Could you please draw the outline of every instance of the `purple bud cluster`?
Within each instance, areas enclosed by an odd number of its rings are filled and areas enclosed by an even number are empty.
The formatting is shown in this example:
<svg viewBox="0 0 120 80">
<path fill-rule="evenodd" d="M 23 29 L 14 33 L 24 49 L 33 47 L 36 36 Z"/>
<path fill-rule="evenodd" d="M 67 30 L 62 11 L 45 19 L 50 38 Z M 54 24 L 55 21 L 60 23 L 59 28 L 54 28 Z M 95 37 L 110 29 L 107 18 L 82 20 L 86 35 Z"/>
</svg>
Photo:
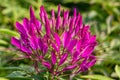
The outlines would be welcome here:
<svg viewBox="0 0 120 80">
<path fill-rule="evenodd" d="M 43 6 L 40 7 L 40 11 L 39 16 L 40 14 L 40 20 L 39 20 L 36 18 L 33 10 L 31 6 L 30 9 L 30 19 L 24 18 L 22 23 L 16 22 L 16 27 L 20 35 L 20 38 L 18 39 L 12 36 L 11 43 L 15 46 L 21 51 L 25 53 L 24 55 L 27 59 L 28 58 L 38 64 L 39 63 L 41 64 L 48 69 L 48 71 L 54 75 L 58 75 L 66 71 L 71 70 L 76 74 L 80 72 L 85 71 L 96 63 L 96 58 L 92 53 L 97 43 L 96 41 L 96 37 L 95 35 L 91 35 L 90 28 L 88 25 L 83 25 L 82 17 L 79 12 L 78 14 L 75 7 L 73 13 L 73 16 L 69 16 L 69 12 L 68 10 L 64 11 L 66 10 L 61 11 L 61 8 L 59 4 L 58 9 L 58 13 L 56 16 L 54 10 L 51 10 L 51 15 L 49 18 Z"/>
</svg>

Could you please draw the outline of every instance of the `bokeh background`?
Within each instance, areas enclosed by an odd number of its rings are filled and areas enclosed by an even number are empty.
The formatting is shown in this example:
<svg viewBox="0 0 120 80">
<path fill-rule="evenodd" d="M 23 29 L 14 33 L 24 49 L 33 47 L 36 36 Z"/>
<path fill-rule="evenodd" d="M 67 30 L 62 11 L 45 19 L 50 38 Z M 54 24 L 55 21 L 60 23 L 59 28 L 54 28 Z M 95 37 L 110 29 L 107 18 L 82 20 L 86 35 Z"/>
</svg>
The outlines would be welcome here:
<svg viewBox="0 0 120 80">
<path fill-rule="evenodd" d="M 69 9 L 70 11 L 71 16 L 72 14 L 73 8 L 76 7 L 78 12 L 80 12 L 83 17 L 83 20 L 85 24 L 89 24 L 91 27 L 91 31 L 92 33 L 97 35 L 97 39 L 98 43 L 97 47 L 95 49 L 94 53 L 97 57 L 97 61 L 95 65 L 88 71 L 80 74 L 75 77 L 74 80 L 120 80 L 120 0 L 0 0 L 0 80 L 32 80 L 34 79 L 30 78 L 31 76 L 37 80 L 43 80 L 38 76 L 34 75 L 34 70 L 32 66 L 29 66 L 32 64 L 29 60 L 25 59 L 18 59 L 21 53 L 15 50 L 13 46 L 11 45 L 10 40 L 11 36 L 14 36 L 19 37 L 19 35 L 16 30 L 15 27 L 15 22 L 17 21 L 22 22 L 22 19 L 25 17 L 29 18 L 29 6 L 33 6 L 37 18 L 39 19 L 39 9 L 41 5 L 43 5 L 50 16 L 50 12 L 52 8 L 53 9 L 57 12 L 57 8 L 58 4 L 61 4 L 62 9 Z M 63 78 L 62 78 L 59 80 L 68 80 Z"/>
</svg>

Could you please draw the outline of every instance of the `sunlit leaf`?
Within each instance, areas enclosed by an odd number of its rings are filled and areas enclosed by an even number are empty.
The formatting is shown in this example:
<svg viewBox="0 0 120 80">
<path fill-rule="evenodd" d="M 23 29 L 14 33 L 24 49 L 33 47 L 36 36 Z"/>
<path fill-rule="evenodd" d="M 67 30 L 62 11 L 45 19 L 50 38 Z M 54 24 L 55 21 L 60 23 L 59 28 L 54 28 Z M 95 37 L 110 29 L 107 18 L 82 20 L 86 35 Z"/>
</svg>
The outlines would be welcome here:
<svg viewBox="0 0 120 80">
<path fill-rule="evenodd" d="M 27 74 L 25 72 L 21 71 L 15 71 L 11 73 L 7 76 L 5 77 L 13 80 L 21 80 L 19 79 L 24 80 L 32 80 L 32 78 L 28 77 L 26 77 Z"/>
<path fill-rule="evenodd" d="M 116 65 L 115 67 L 115 71 L 119 78 L 120 78 L 120 66 Z"/>
<path fill-rule="evenodd" d="M 0 44 L 5 45 L 6 45 L 8 44 L 9 43 L 4 40 L 0 40 Z"/>
<path fill-rule="evenodd" d="M 3 34 L 7 34 L 7 35 L 19 37 L 19 34 L 16 32 L 12 30 L 6 29 L 0 29 L 0 35 L 2 33 Z"/>
<path fill-rule="evenodd" d="M 0 76 L 0 80 L 9 80 L 9 79 L 1 77 Z"/>
<path fill-rule="evenodd" d="M 22 68 L 18 67 L 0 67 L 0 70 L 13 70 L 11 71 L 16 70 L 24 70 Z"/>
<path fill-rule="evenodd" d="M 21 77 L 26 74 L 27 73 L 25 73 L 21 71 L 15 71 L 11 73 L 6 77 Z"/>
<path fill-rule="evenodd" d="M 86 75 L 84 76 L 79 76 L 82 78 L 92 79 L 101 80 L 114 80 L 110 78 L 105 76 L 99 75 Z"/>
</svg>

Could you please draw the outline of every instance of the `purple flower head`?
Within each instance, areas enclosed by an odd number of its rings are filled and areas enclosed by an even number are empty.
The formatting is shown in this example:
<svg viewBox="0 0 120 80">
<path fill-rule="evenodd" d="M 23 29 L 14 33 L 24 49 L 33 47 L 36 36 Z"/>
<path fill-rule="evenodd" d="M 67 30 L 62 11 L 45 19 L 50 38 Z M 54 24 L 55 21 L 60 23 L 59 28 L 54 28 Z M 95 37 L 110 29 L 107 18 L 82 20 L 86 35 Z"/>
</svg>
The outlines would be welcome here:
<svg viewBox="0 0 120 80">
<path fill-rule="evenodd" d="M 61 13 L 61 8 L 59 4 L 58 9 L 58 13 L 59 14 L 55 15 L 54 10 L 51 10 L 51 17 L 48 17 L 48 16 L 43 6 L 40 7 L 40 14 L 39 12 L 40 18 L 42 20 L 38 20 L 35 16 L 34 11 L 31 6 L 30 9 L 30 19 L 25 18 L 23 19 L 23 23 L 16 22 L 16 27 L 20 35 L 20 36 L 19 40 L 12 36 L 11 43 L 15 46 L 21 51 L 25 53 L 25 56 L 30 56 L 30 59 L 34 61 L 39 63 L 39 62 L 45 67 L 52 73 L 55 75 L 57 75 L 64 71 L 73 70 L 76 74 L 82 71 L 86 71 L 87 69 L 91 67 L 95 64 L 96 60 L 95 56 L 92 54 L 97 43 L 95 35 L 91 35 L 90 28 L 90 26 L 86 25 L 84 25 L 82 19 L 82 17 L 79 12 L 78 14 L 76 8 L 74 8 L 73 12 L 73 16 L 69 16 L 69 11 L 67 10 L 63 10 L 63 12 Z M 62 17 L 61 14 L 64 15 Z"/>
</svg>

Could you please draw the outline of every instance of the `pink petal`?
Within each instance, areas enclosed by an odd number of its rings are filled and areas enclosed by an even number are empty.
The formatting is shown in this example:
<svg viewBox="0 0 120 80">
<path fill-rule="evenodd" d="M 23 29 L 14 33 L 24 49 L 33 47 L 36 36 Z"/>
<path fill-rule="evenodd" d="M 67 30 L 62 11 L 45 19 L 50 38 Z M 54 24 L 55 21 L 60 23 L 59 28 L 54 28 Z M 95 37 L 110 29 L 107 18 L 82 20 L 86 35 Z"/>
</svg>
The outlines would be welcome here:
<svg viewBox="0 0 120 80">
<path fill-rule="evenodd" d="M 74 14 L 73 14 L 75 18 L 77 14 L 77 11 L 75 7 L 74 9 L 74 13 L 73 11 Z"/>
<path fill-rule="evenodd" d="M 73 31 L 74 23 L 74 18 L 71 18 L 69 26 L 69 31 L 72 32 Z"/>
<path fill-rule="evenodd" d="M 18 48 L 20 48 L 21 45 L 20 40 L 19 40 L 14 37 L 11 38 L 11 43 Z"/>
<path fill-rule="evenodd" d="M 26 18 L 23 19 L 23 24 L 26 31 L 28 32 L 29 28 L 29 20 Z"/>
<path fill-rule="evenodd" d="M 46 34 L 49 35 L 50 35 L 50 25 L 49 21 L 47 17 L 45 17 L 45 26 Z"/>
<path fill-rule="evenodd" d="M 47 46 L 45 42 L 44 44 L 44 42 L 40 37 L 38 40 L 38 44 L 41 51 L 43 51 L 44 55 L 48 50 L 48 46 Z"/>
<path fill-rule="evenodd" d="M 64 53 L 61 58 L 58 65 L 60 66 L 61 65 L 64 63 L 68 56 L 68 53 Z"/>
<path fill-rule="evenodd" d="M 33 23 L 30 23 L 29 34 L 31 36 L 35 36 L 35 27 Z"/>
<path fill-rule="evenodd" d="M 20 34 L 20 39 L 23 44 L 28 45 L 29 43 L 28 36 L 26 36 L 22 34 Z"/>
<path fill-rule="evenodd" d="M 56 22 L 56 29 L 57 31 L 60 27 L 61 23 L 61 18 L 62 17 L 58 16 Z"/>
<path fill-rule="evenodd" d="M 82 15 L 81 17 L 80 13 L 78 13 L 77 20 L 74 22 L 76 22 L 75 25 L 76 29 L 75 27 L 75 33 L 77 34 L 82 27 L 83 24 L 82 19 Z"/>
<path fill-rule="evenodd" d="M 62 25 L 64 28 L 66 24 L 67 26 L 68 21 L 69 11 L 65 11 L 63 14 L 63 20 Z"/>
<path fill-rule="evenodd" d="M 77 44 L 76 45 L 76 50 L 79 51 L 80 51 L 82 44 L 82 40 L 79 40 Z"/>
<path fill-rule="evenodd" d="M 48 68 L 49 69 L 51 69 L 51 64 L 48 62 L 44 61 L 43 60 L 42 65 Z"/>
<path fill-rule="evenodd" d="M 69 32 L 65 32 L 63 35 L 62 39 L 63 45 L 66 49 L 68 45 L 69 45 L 71 37 L 71 34 Z"/>
<path fill-rule="evenodd" d="M 60 47 L 61 41 L 59 35 L 56 33 L 54 33 L 54 37 L 56 42 L 58 46 L 59 47 Z"/>
<path fill-rule="evenodd" d="M 74 64 L 79 61 L 81 57 L 80 58 L 81 55 L 79 51 L 75 51 L 73 54 L 72 59 L 72 64 Z"/>
<path fill-rule="evenodd" d="M 52 22 L 52 28 L 53 30 L 56 24 L 55 23 L 55 14 L 53 9 L 51 12 L 52 14 L 51 18 Z"/>
<path fill-rule="evenodd" d="M 22 51 L 27 53 L 28 54 L 32 53 L 31 52 L 29 49 L 29 48 L 26 47 L 21 45 L 20 41 L 17 39 L 13 37 L 11 39 L 11 43 L 15 46 Z"/>
<path fill-rule="evenodd" d="M 87 63 L 88 67 L 91 67 L 96 63 L 96 59 L 93 59 L 93 60 Z"/>
<path fill-rule="evenodd" d="M 81 52 L 83 54 L 80 56 L 84 57 L 88 56 L 93 52 L 94 48 L 95 47 L 90 45 L 88 46 Z"/>
<path fill-rule="evenodd" d="M 81 37 L 84 37 L 86 33 L 87 31 L 88 33 L 88 31 L 90 27 L 91 26 L 86 25 L 84 26 L 83 27 L 81 33 Z"/>
<path fill-rule="evenodd" d="M 48 47 L 44 42 L 43 52 L 44 54 L 47 53 L 48 49 Z"/>
<path fill-rule="evenodd" d="M 23 25 L 18 22 L 16 22 L 16 27 L 18 31 L 24 35 L 27 35 L 26 30 L 25 30 Z"/>
<path fill-rule="evenodd" d="M 58 16 L 60 16 L 61 10 L 60 12 L 60 7 L 61 5 L 59 3 L 58 8 Z"/>
<path fill-rule="evenodd" d="M 53 17 L 55 17 L 55 13 L 53 9 L 51 10 L 52 16 Z"/>
<path fill-rule="evenodd" d="M 20 50 L 28 54 L 29 56 L 31 54 L 31 50 L 25 46 L 21 46 Z"/>
<path fill-rule="evenodd" d="M 73 56 L 73 60 L 77 60 L 79 56 L 80 52 L 76 51 L 77 52 L 74 52 Z"/>
<path fill-rule="evenodd" d="M 39 46 L 38 43 L 38 38 L 35 36 L 31 36 L 30 41 L 31 47 L 36 50 L 37 50 Z"/>
<path fill-rule="evenodd" d="M 36 18 L 34 14 L 34 9 L 33 11 L 32 6 L 30 6 L 30 22 L 34 23 L 35 25 Z"/>
<path fill-rule="evenodd" d="M 92 36 L 89 40 L 89 43 L 93 43 L 96 42 L 96 35 Z"/>
<path fill-rule="evenodd" d="M 67 70 L 71 70 L 77 67 L 77 65 L 75 63 L 74 65 L 68 66 L 67 67 L 63 69 L 63 71 Z"/>
<path fill-rule="evenodd" d="M 80 67 L 80 70 L 77 72 L 83 71 L 87 71 L 88 70 L 88 66 L 86 64 L 82 64 Z"/>
<path fill-rule="evenodd" d="M 45 22 L 45 20 L 44 15 L 45 17 L 44 11 L 44 7 L 42 5 L 40 8 L 40 14 L 39 14 L 41 19 L 44 24 Z"/>
<path fill-rule="evenodd" d="M 42 28 L 42 25 L 39 20 L 36 20 L 36 28 L 38 32 L 40 32 Z"/>
<path fill-rule="evenodd" d="M 52 51 L 51 56 L 52 64 L 54 65 L 55 64 L 57 59 L 56 56 L 55 52 Z"/>
<path fill-rule="evenodd" d="M 59 52 L 59 48 L 53 43 L 51 43 L 53 48 L 54 48 L 55 51 Z"/>
<path fill-rule="evenodd" d="M 68 47 L 68 50 L 71 52 L 76 45 L 77 41 L 77 39 L 74 39 L 73 41 L 72 39 Z"/>
<path fill-rule="evenodd" d="M 39 38 L 38 43 L 41 51 L 42 50 L 43 51 L 44 46 L 43 42 L 41 38 Z"/>
</svg>

